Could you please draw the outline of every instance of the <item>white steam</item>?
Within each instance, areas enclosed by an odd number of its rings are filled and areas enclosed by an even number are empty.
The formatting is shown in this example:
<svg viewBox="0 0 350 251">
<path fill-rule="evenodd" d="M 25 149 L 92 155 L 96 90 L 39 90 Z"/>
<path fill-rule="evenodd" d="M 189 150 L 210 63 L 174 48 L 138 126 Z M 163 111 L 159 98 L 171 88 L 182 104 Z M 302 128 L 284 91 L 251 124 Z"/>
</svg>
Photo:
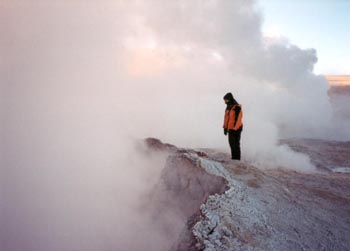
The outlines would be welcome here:
<svg viewBox="0 0 350 251">
<path fill-rule="evenodd" d="M 205 0 L 201 1 L 56 1 L 13 0 L 0 2 L 1 59 L 0 63 L 1 117 L 1 242 L 3 251 L 29 250 L 164 250 L 169 243 L 148 218 L 143 216 L 138 207 L 141 195 L 153 185 L 164 163 L 162 159 L 146 159 L 134 152 L 132 140 L 152 136 L 176 145 L 190 147 L 213 147 L 228 150 L 228 143 L 221 130 L 225 106 L 222 98 L 229 90 L 244 107 L 244 128 L 242 136 L 242 158 L 263 167 L 281 166 L 309 171 L 312 165 L 305 156 L 292 152 L 288 147 L 277 145 L 280 137 L 321 137 L 329 126 L 332 115 L 327 96 L 327 84 L 325 78 L 313 75 L 313 65 L 317 60 L 315 50 L 303 50 L 293 45 L 280 42 L 266 43 L 261 32 L 262 19 L 255 2 L 246 0 L 226 1 Z"/>
</svg>

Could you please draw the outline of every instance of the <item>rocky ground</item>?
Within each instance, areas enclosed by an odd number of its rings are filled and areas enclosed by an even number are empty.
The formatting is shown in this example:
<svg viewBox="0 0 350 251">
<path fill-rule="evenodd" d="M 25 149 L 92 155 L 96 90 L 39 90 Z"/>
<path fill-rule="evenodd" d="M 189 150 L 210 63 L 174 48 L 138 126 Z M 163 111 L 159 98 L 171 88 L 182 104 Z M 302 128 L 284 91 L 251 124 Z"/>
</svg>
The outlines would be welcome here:
<svg viewBox="0 0 350 251">
<path fill-rule="evenodd" d="M 340 167 L 347 168 L 349 164 L 349 143 L 332 142 L 294 139 L 282 142 L 289 144 L 293 149 L 309 154 L 319 171 L 314 173 L 304 173 L 283 169 L 262 170 L 243 162 L 231 160 L 227 154 L 211 149 L 181 149 L 171 145 L 162 143 L 155 139 L 146 139 L 146 144 L 151 151 L 167 151 L 169 155 L 160 180 L 150 197 L 153 207 L 162 209 L 153 211 L 156 217 L 173 238 L 173 244 L 170 251 L 191 250 L 274 250 L 279 251 L 312 250 L 346 251 L 350 249 L 350 174 L 345 172 L 339 173 L 333 168 Z M 171 221 L 174 217 L 182 222 L 181 228 L 176 229 L 171 227 Z"/>
<path fill-rule="evenodd" d="M 299 152 L 306 153 L 311 159 L 313 163 L 320 171 L 322 170 L 336 172 L 350 172 L 350 142 L 329 141 L 325 140 L 309 139 L 289 139 L 287 140 L 281 140 L 281 143 L 289 145 L 292 149 Z"/>
</svg>

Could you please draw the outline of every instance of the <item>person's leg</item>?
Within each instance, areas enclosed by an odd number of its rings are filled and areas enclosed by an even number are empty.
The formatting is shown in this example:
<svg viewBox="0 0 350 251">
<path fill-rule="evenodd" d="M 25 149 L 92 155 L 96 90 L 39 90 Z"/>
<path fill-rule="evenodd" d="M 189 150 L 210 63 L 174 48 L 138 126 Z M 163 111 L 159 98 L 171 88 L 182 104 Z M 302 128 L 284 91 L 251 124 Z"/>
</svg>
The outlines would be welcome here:
<svg viewBox="0 0 350 251">
<path fill-rule="evenodd" d="M 228 139 L 230 147 L 231 153 L 231 158 L 234 159 L 234 155 L 236 154 L 234 154 L 235 142 L 235 137 L 234 132 L 233 130 L 229 130 L 228 133 Z"/>
<path fill-rule="evenodd" d="M 232 149 L 232 159 L 236 159 L 239 160 L 241 159 L 240 142 L 241 134 L 241 130 L 236 130 L 238 131 L 232 131 Z"/>
<path fill-rule="evenodd" d="M 239 130 L 235 132 L 235 159 L 240 160 L 241 158 L 240 142 L 241 134 L 241 130 Z"/>
</svg>

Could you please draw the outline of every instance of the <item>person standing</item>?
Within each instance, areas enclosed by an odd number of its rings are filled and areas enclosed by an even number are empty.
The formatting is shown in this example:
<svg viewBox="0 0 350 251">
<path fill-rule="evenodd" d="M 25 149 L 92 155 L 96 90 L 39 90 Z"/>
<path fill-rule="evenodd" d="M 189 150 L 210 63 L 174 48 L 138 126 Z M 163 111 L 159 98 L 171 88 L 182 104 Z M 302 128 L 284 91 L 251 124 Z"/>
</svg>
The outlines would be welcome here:
<svg viewBox="0 0 350 251">
<path fill-rule="evenodd" d="M 223 97 L 226 105 L 223 128 L 224 128 L 224 135 L 228 135 L 228 139 L 231 150 L 231 159 L 241 160 L 241 156 L 240 143 L 241 133 L 243 129 L 243 122 L 242 124 L 243 113 L 241 105 L 234 99 L 233 95 L 229 92 Z"/>
</svg>

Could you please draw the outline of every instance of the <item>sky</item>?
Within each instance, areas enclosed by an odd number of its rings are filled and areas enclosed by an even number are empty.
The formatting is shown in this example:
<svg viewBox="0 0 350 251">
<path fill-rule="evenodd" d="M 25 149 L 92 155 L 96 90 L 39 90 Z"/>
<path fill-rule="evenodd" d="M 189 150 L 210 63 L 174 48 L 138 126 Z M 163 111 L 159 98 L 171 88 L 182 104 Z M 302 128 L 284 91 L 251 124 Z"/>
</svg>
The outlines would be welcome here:
<svg viewBox="0 0 350 251">
<path fill-rule="evenodd" d="M 264 14 L 263 32 L 268 35 L 286 37 L 290 43 L 295 44 L 302 48 L 313 48 L 317 49 L 318 61 L 314 69 L 316 74 L 350 74 L 350 52 L 349 48 L 350 40 L 350 33 L 349 29 L 350 21 L 350 0 L 259 0 L 259 4 L 262 8 L 263 16 Z"/>
</svg>

